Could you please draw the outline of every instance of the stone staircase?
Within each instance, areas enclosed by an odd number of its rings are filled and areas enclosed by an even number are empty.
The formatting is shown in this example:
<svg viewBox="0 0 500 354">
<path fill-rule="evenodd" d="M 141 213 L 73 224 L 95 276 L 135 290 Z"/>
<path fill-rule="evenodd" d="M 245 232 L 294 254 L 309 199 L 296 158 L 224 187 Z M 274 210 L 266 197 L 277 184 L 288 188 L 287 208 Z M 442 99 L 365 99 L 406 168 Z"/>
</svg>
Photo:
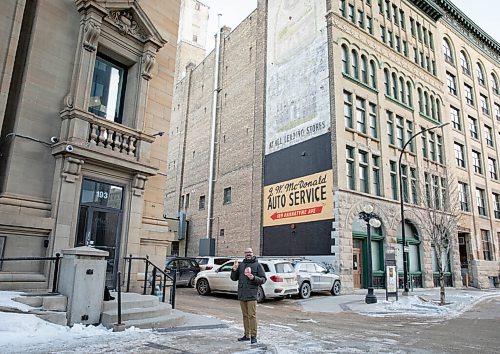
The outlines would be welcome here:
<svg viewBox="0 0 500 354">
<path fill-rule="evenodd" d="M 13 309 L 4 309 L 0 308 L 1 311 L 18 312 L 33 314 L 42 319 L 55 324 L 66 326 L 67 324 L 66 314 L 67 304 L 67 297 L 56 293 L 55 294 L 46 292 L 34 292 L 32 293 L 25 293 L 21 296 L 14 299 L 16 301 L 32 307 L 34 308 L 26 312 L 24 311 Z"/>
<path fill-rule="evenodd" d="M 169 328 L 181 326 L 187 321 L 183 313 L 172 309 L 170 304 L 160 302 L 158 297 L 151 295 L 144 295 L 133 293 L 122 293 L 121 298 L 122 302 L 121 319 L 122 324 L 127 328 L 134 326 L 138 328 Z M 117 293 L 112 293 L 116 300 L 103 302 L 103 310 L 101 318 L 101 323 L 108 328 L 112 328 L 118 321 L 118 310 Z"/>
</svg>

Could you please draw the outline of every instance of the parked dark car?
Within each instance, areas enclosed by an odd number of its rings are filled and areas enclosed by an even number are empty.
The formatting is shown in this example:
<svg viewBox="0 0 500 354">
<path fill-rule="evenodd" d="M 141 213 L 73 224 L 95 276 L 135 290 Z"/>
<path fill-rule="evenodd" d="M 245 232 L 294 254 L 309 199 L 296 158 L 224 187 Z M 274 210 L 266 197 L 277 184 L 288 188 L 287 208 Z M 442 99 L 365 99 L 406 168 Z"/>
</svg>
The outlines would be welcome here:
<svg viewBox="0 0 500 354">
<path fill-rule="evenodd" d="M 195 258 L 185 257 L 177 257 L 173 256 L 166 258 L 165 269 L 166 270 L 171 272 L 175 270 L 177 271 L 177 285 L 186 285 L 190 287 L 194 287 L 195 281 L 196 276 L 200 270 L 200 267 Z"/>
</svg>

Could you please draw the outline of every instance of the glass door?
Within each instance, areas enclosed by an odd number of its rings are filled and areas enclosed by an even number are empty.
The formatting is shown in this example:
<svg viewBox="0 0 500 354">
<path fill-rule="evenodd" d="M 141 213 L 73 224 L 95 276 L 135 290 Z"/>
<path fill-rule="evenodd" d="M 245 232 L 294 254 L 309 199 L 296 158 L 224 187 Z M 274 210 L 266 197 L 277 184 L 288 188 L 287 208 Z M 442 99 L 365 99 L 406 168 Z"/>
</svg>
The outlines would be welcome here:
<svg viewBox="0 0 500 354">
<path fill-rule="evenodd" d="M 119 260 L 120 240 L 120 236 L 122 213 L 121 209 L 123 188 L 100 182 L 88 180 L 84 180 L 82 188 L 82 194 L 80 206 L 79 220 L 77 229 L 76 246 L 88 246 L 103 250 L 108 252 L 106 278 L 106 285 L 114 290 L 116 281 L 116 274 Z"/>
</svg>

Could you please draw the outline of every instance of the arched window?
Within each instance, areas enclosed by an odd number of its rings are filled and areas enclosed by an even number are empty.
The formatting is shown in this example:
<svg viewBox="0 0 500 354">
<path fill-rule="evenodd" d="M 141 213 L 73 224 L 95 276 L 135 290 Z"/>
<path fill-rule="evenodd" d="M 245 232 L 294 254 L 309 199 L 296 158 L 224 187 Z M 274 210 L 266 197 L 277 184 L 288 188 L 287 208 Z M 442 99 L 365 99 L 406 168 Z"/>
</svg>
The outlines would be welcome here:
<svg viewBox="0 0 500 354">
<path fill-rule="evenodd" d="M 478 81 L 481 86 L 485 86 L 485 82 L 484 73 L 480 63 L 477 63 L 476 72 Z"/>
<path fill-rule="evenodd" d="M 376 68 L 374 60 L 370 61 L 370 83 L 372 88 L 376 88 Z"/>
<path fill-rule="evenodd" d="M 408 249 L 408 275 L 414 279 L 413 286 L 418 287 L 422 287 L 421 265 L 420 256 L 420 249 L 421 241 L 415 226 L 411 222 L 407 221 L 405 223 L 405 238 Z M 396 232 L 398 236 L 398 242 L 397 265 L 399 278 L 402 278 L 404 270 L 403 255 L 403 246 L 401 236 L 401 223 L 400 223 Z"/>
<path fill-rule="evenodd" d="M 361 81 L 366 84 L 368 84 L 368 65 L 366 57 L 363 54 L 361 57 Z"/>
<path fill-rule="evenodd" d="M 344 45 L 342 45 L 342 68 L 342 72 L 345 74 L 349 75 L 349 55 L 348 48 Z"/>
<path fill-rule="evenodd" d="M 425 90 L 424 93 L 424 111 L 425 115 L 429 116 L 429 107 L 428 94 Z"/>
<path fill-rule="evenodd" d="M 399 80 L 399 88 L 400 92 L 399 96 L 400 102 L 401 100 L 404 104 L 406 101 L 405 90 L 405 86 L 404 81 L 402 77 L 400 77 Z"/>
<path fill-rule="evenodd" d="M 393 98 L 397 99 L 398 95 L 397 81 L 397 77 L 395 73 L 392 73 L 392 94 Z"/>
<path fill-rule="evenodd" d="M 423 107 L 423 100 L 422 91 L 419 87 L 417 90 L 418 94 L 418 100 L 419 112 L 422 113 L 424 112 Z"/>
<path fill-rule="evenodd" d="M 431 117 L 434 119 L 436 119 L 436 113 L 434 97 L 433 95 L 430 95 L 431 111 Z"/>
<path fill-rule="evenodd" d="M 407 81 L 407 103 L 411 108 L 412 106 L 412 87 L 410 81 Z"/>
<path fill-rule="evenodd" d="M 464 51 L 460 51 L 460 61 L 463 73 L 469 76 L 470 76 L 470 67 L 469 62 L 466 55 Z"/>
<path fill-rule="evenodd" d="M 359 79 L 359 75 L 358 60 L 358 55 L 357 51 L 353 50 L 352 51 L 351 59 L 352 71 L 353 71 L 352 74 L 354 78 Z"/>
<path fill-rule="evenodd" d="M 445 60 L 446 61 L 451 64 L 453 64 L 453 57 L 450 44 L 447 39 L 443 39 L 443 53 Z"/>
<path fill-rule="evenodd" d="M 499 95 L 499 91 L 498 80 L 495 74 L 496 73 L 491 73 L 491 83 L 492 91 L 497 95 Z"/>
<path fill-rule="evenodd" d="M 388 69 L 384 69 L 384 76 L 385 94 L 389 96 L 390 96 L 390 85 L 389 81 L 390 81 Z"/>
<path fill-rule="evenodd" d="M 436 107 L 437 121 L 441 122 L 441 106 L 440 101 L 437 97 L 435 102 Z"/>
</svg>

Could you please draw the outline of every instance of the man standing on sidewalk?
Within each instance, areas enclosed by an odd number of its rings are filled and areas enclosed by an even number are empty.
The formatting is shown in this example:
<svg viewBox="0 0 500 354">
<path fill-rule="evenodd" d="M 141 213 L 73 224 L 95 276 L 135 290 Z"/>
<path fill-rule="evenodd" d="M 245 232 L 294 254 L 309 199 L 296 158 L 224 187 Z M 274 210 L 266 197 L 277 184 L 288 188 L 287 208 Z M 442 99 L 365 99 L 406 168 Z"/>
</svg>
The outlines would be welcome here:
<svg viewBox="0 0 500 354">
<path fill-rule="evenodd" d="M 251 341 L 251 345 L 257 343 L 257 326 L 256 309 L 258 289 L 260 285 L 265 283 L 266 279 L 265 272 L 262 266 L 255 257 L 251 248 L 247 248 L 245 251 L 245 257 L 242 263 L 238 265 L 238 260 L 235 259 L 231 274 L 231 279 L 234 281 L 238 281 L 238 299 L 239 299 L 243 317 L 244 331 L 244 336 L 238 339 L 238 341 Z"/>
</svg>

